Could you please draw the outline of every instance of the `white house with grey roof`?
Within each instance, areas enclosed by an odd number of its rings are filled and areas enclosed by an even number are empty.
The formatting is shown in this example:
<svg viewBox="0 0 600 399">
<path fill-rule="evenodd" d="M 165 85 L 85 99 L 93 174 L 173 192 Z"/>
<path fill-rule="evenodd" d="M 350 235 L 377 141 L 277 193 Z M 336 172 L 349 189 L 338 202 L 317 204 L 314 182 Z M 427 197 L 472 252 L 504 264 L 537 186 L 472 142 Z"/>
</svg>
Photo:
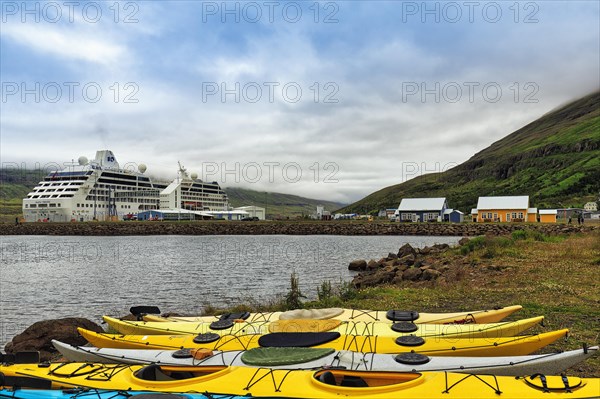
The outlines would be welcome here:
<svg viewBox="0 0 600 399">
<path fill-rule="evenodd" d="M 446 198 L 403 198 L 396 212 L 397 220 L 401 222 L 417 222 L 442 221 L 444 213 L 448 207 Z"/>
</svg>

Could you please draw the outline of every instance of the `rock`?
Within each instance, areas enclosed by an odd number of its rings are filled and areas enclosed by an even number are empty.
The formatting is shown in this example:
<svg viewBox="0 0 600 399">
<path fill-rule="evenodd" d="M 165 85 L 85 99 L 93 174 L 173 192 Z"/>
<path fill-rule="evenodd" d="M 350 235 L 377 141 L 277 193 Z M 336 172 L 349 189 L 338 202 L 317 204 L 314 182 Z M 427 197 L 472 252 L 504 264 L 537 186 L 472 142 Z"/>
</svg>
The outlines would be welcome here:
<svg viewBox="0 0 600 399">
<path fill-rule="evenodd" d="M 56 319 L 40 321 L 33 324 L 24 331 L 13 338 L 14 339 L 5 346 L 6 353 L 14 353 L 22 351 L 39 351 L 41 361 L 46 361 L 51 360 L 52 356 L 57 352 L 51 343 L 52 338 L 76 346 L 84 345 L 88 342 L 78 334 L 77 327 L 81 327 L 96 332 L 103 332 L 103 329 L 95 323 L 85 318 L 64 318 L 62 319 Z"/>
<path fill-rule="evenodd" d="M 445 251 L 451 247 L 448 244 L 444 243 L 442 244 L 434 244 L 433 247 L 434 248 L 439 251 L 441 252 Z"/>
<path fill-rule="evenodd" d="M 400 272 L 402 272 L 410 268 L 410 266 L 405 264 L 401 264 L 399 265 L 395 265 Z"/>
<path fill-rule="evenodd" d="M 458 243 L 460 247 L 461 246 L 465 245 L 471 240 L 468 237 L 464 237 L 460 239 Z"/>
<path fill-rule="evenodd" d="M 378 269 L 380 266 L 380 264 L 374 260 L 370 260 L 367 264 L 367 270 L 371 270 Z"/>
<path fill-rule="evenodd" d="M 416 259 L 415 255 L 413 254 L 408 254 L 398 258 L 399 263 L 401 264 L 405 264 L 410 266 L 414 264 Z"/>
<path fill-rule="evenodd" d="M 403 279 L 402 276 L 402 272 L 397 272 L 391 282 L 392 284 L 397 285 L 401 283 Z"/>
<path fill-rule="evenodd" d="M 420 254 L 425 255 L 429 254 L 431 252 L 431 248 L 427 246 L 424 247 L 420 249 Z"/>
<path fill-rule="evenodd" d="M 402 274 L 402 280 L 418 281 L 423 273 L 421 269 L 417 268 L 407 268 Z"/>
<path fill-rule="evenodd" d="M 395 269 L 388 270 L 380 269 L 376 271 L 371 273 L 359 275 L 353 279 L 352 284 L 357 289 L 376 286 L 384 284 L 391 282 L 396 275 Z"/>
<path fill-rule="evenodd" d="M 407 243 L 400 248 L 398 254 L 397 253 L 398 258 L 401 258 L 407 255 L 412 255 L 413 257 L 416 255 L 416 251 L 415 250 L 411 245 Z"/>
<path fill-rule="evenodd" d="M 388 260 L 397 259 L 398 257 L 398 255 L 394 253 L 392 253 L 390 252 L 387 257 Z"/>
<path fill-rule="evenodd" d="M 429 269 L 424 270 L 422 275 L 422 279 L 425 280 L 429 281 L 430 280 L 434 280 L 438 278 L 441 274 L 442 273 L 434 269 L 429 268 Z"/>
<path fill-rule="evenodd" d="M 362 271 L 366 270 L 367 266 L 367 262 L 363 259 L 359 260 L 357 260 L 351 261 L 348 267 L 349 270 L 356 271 Z"/>
</svg>

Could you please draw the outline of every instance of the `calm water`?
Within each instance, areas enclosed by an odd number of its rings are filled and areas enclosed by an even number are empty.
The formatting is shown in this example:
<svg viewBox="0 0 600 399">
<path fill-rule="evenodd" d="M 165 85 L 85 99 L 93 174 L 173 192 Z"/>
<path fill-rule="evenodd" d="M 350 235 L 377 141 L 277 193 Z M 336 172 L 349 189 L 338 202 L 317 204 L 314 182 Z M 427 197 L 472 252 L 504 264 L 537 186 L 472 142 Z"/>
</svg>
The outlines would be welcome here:
<svg viewBox="0 0 600 399">
<path fill-rule="evenodd" d="M 299 275 L 301 291 L 310 298 L 315 298 L 317 287 L 326 279 L 334 283 L 351 280 L 354 273 L 347 271 L 348 262 L 355 259 L 378 259 L 398 250 L 405 243 L 420 247 L 437 243 L 456 243 L 460 237 L 366 236 L 174 236 L 90 237 L 16 236 L 0 236 L 1 263 L 0 274 L 0 344 L 4 344 L 35 321 L 52 318 L 82 316 L 99 322 L 102 314 L 125 315 L 131 305 L 158 305 L 162 312 L 173 311 L 189 313 L 200 313 L 204 305 L 222 306 L 265 301 L 286 293 L 292 271 Z"/>
</svg>

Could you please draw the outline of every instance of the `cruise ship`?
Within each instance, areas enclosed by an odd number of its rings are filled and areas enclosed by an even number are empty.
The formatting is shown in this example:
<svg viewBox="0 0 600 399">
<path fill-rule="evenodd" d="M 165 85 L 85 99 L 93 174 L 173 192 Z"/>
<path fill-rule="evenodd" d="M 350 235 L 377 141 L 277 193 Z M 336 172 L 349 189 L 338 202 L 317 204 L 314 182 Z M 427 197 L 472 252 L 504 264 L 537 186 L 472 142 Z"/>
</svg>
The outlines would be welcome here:
<svg viewBox="0 0 600 399">
<path fill-rule="evenodd" d="M 120 167 L 112 150 L 98 150 L 93 160 L 89 160 L 85 157 L 80 157 L 78 163 L 65 169 L 50 172 L 23 200 L 23 215 L 26 222 L 60 222 L 101 220 L 99 221 L 121 220 L 126 216 L 149 210 L 168 209 L 186 209 L 192 211 L 227 211 L 229 207 L 227 196 L 217 182 L 205 183 L 194 174 L 190 177 L 180 164 L 177 177 L 170 183 L 166 181 L 154 181 L 145 174 L 146 166 L 141 163 L 135 171 Z"/>
</svg>

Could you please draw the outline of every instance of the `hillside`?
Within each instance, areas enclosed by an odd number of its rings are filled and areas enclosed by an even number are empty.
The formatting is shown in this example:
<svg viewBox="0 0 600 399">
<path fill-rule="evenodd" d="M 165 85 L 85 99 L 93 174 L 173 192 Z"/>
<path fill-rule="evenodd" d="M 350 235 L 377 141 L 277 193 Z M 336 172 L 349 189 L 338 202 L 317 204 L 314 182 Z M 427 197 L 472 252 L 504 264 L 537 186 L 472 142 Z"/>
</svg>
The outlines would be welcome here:
<svg viewBox="0 0 600 399">
<path fill-rule="evenodd" d="M 367 210 L 372 214 L 383 208 L 396 208 L 403 197 L 447 197 L 451 207 L 468 212 L 475 207 L 479 196 L 496 195 L 530 195 L 531 206 L 540 207 L 582 206 L 585 202 L 597 199 L 600 191 L 600 91 L 573 102 L 549 113 L 500 140 L 476 154 L 467 161 L 445 172 L 420 176 L 400 184 L 384 188 L 340 210 L 340 212 L 357 212 Z"/>
<path fill-rule="evenodd" d="M 258 206 L 266 208 L 267 218 L 280 217 L 298 217 L 307 216 L 316 213 L 316 205 L 323 205 L 326 210 L 332 211 L 344 205 L 343 204 L 335 202 L 306 198 L 294 195 L 260 191 L 256 191 L 247 189 L 230 187 L 224 189 L 228 195 L 230 203 L 233 207 L 252 205 Z"/>
<path fill-rule="evenodd" d="M 267 216 L 272 217 L 297 217 L 308 216 L 315 213 L 317 205 L 323 205 L 325 209 L 331 211 L 345 205 L 340 203 L 307 198 L 286 194 L 260 191 L 238 188 L 226 188 L 225 190 L 229 196 L 230 204 L 235 207 L 250 205 L 254 205 L 267 208 Z M 14 220 L 14 216 L 21 214 L 21 201 L 44 176 L 45 172 L 33 170 L 9 169 L 0 169 L 0 219 L 7 221 Z"/>
</svg>

